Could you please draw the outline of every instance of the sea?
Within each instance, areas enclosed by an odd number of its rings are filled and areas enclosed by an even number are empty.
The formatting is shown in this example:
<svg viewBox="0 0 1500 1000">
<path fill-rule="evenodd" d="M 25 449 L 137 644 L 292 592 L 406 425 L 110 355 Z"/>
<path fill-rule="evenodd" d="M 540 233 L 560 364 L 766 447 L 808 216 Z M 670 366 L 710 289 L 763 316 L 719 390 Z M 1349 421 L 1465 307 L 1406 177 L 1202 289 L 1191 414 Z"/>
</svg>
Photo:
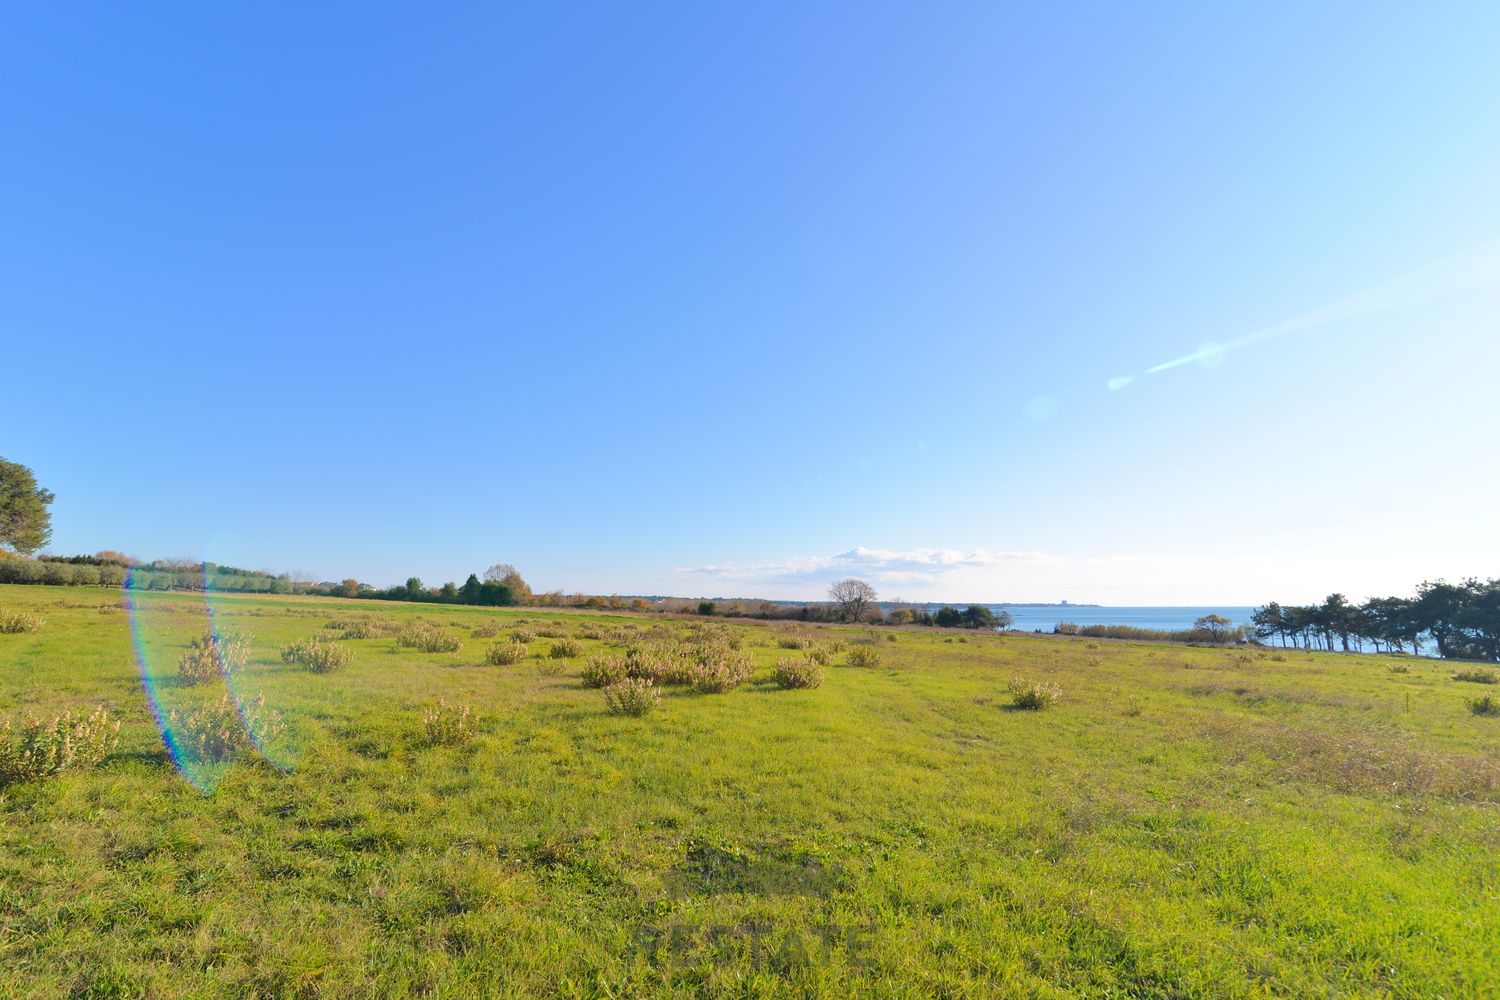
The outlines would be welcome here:
<svg viewBox="0 0 1500 1000">
<path fill-rule="evenodd" d="M 1051 632 L 1058 623 L 1069 622 L 1079 625 L 1122 625 L 1155 630 L 1181 630 L 1193 628 L 1194 620 L 1213 613 L 1228 619 L 1236 626 L 1249 624 L 1254 607 L 1199 606 L 1185 607 L 1131 607 L 1072 605 L 987 605 L 996 612 L 1005 611 L 1013 617 L 1013 630 Z"/>
</svg>

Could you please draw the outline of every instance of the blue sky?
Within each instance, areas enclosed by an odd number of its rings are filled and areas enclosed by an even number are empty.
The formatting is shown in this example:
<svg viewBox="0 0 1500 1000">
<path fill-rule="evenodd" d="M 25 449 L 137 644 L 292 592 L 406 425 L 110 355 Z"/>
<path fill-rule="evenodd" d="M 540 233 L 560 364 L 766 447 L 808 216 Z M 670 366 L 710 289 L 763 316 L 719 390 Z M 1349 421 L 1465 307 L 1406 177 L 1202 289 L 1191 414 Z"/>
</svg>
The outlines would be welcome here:
<svg viewBox="0 0 1500 1000">
<path fill-rule="evenodd" d="M 1320 5 L 822 5 L 359 5 L 67 6 L 11 10 L 0 43 L 0 357 L 6 369 L 0 455 L 30 465 L 56 494 L 54 550 L 187 556 L 387 584 L 415 574 L 434 584 L 508 560 L 539 587 L 602 592 L 819 597 L 833 575 L 864 575 L 891 598 L 1242 604 L 1409 591 L 1420 579 L 1500 572 L 1495 392 L 1500 371 L 1500 6 Z"/>
</svg>

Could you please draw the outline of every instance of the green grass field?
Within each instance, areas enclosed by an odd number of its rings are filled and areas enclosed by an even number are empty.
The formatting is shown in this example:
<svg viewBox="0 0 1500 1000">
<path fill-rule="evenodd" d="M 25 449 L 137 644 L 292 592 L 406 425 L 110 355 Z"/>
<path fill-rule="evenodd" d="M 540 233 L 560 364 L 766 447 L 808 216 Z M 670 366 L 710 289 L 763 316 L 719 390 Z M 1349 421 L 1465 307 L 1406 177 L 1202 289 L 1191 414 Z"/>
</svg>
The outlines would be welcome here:
<svg viewBox="0 0 1500 1000">
<path fill-rule="evenodd" d="M 729 623 L 758 666 L 752 682 L 722 695 L 669 687 L 656 711 L 638 719 L 607 714 L 601 691 L 580 685 L 584 656 L 622 650 L 625 636 L 692 625 L 653 618 L 289 598 L 219 598 L 218 621 L 252 637 L 252 660 L 235 685 L 282 711 L 288 730 L 269 750 L 289 771 L 249 758 L 207 773 L 213 791 L 200 792 L 174 768 L 154 723 L 118 591 L 0 586 L 0 612 L 37 611 L 47 622 L 35 633 L 0 635 L 0 719 L 104 706 L 123 723 L 119 748 L 99 767 L 0 788 L 0 996 L 21 996 L 1095 996 L 1471 997 L 1500 995 L 1500 719 L 1471 714 L 1465 699 L 1495 689 L 1451 680 L 1453 665 L 1411 659 L 1406 674 L 1373 657 L 1178 647 L 1055 638 Z M 350 616 L 432 620 L 464 643 L 456 654 L 399 649 L 391 637 L 349 640 L 353 664 L 326 675 L 281 662 L 279 648 Z M 201 597 L 147 594 L 140 601 L 156 694 L 166 706 L 218 700 L 223 685 L 177 686 L 176 657 L 205 626 Z M 783 691 L 768 681 L 786 634 L 878 647 L 884 664 L 860 669 L 835 656 L 821 688 Z M 519 621 L 581 639 L 583 656 L 554 661 L 540 636 L 516 665 L 487 666 L 475 626 Z M 421 713 L 440 700 L 472 706 L 475 737 L 460 746 L 426 746 Z M 1063 698 L 1048 712 L 1011 710 L 1006 687 L 1016 675 L 1057 683 Z"/>
</svg>

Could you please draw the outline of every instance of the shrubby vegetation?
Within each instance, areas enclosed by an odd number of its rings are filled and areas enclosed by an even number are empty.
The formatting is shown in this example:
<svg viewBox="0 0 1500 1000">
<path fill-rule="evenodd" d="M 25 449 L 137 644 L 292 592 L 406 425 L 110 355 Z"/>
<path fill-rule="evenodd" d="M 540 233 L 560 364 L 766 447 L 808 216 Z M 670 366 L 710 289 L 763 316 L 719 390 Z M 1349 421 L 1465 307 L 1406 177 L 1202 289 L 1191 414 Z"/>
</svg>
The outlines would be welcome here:
<svg viewBox="0 0 1500 1000">
<path fill-rule="evenodd" d="M 491 644 L 486 652 L 486 662 L 491 665 L 501 666 L 514 664 L 524 659 L 527 654 L 527 648 L 523 643 L 502 641 Z"/>
<path fill-rule="evenodd" d="M 1008 688 L 1013 706 L 1019 709 L 1040 711 L 1049 708 L 1061 698 L 1061 690 L 1056 684 L 1023 678 L 1015 678 L 1009 683 Z"/>
<path fill-rule="evenodd" d="M 611 713 L 630 716 L 643 716 L 658 705 L 660 695 L 654 684 L 649 680 L 636 678 L 626 678 L 604 687 L 604 695 L 608 709 Z"/>
<path fill-rule="evenodd" d="M 352 661 L 352 651 L 348 648 L 331 641 L 325 641 L 314 638 L 281 647 L 281 657 L 283 662 L 300 664 L 314 673 L 328 673 L 346 666 Z"/>
<path fill-rule="evenodd" d="M 187 711 L 175 710 L 169 713 L 168 725 L 177 747 L 188 759 L 213 763 L 229 761 L 254 751 L 279 735 L 286 729 L 281 713 L 267 708 L 263 694 L 246 703 L 237 704 L 227 691 L 217 702 Z"/>
<path fill-rule="evenodd" d="M 233 673 L 243 668 L 249 660 L 250 644 L 247 637 L 232 630 L 214 631 L 210 630 L 195 638 L 181 656 L 178 663 L 179 676 L 185 684 L 192 685 L 208 682 Z"/>
<path fill-rule="evenodd" d="M 772 681 L 784 689 L 809 689 L 818 687 L 823 681 L 824 675 L 819 665 L 810 659 L 801 660 L 785 658 L 777 660 L 772 673 Z"/>
<path fill-rule="evenodd" d="M 46 622 L 38 615 L 22 612 L 15 612 L 0 617 L 0 634 L 17 634 L 33 632 L 39 630 Z"/>
<path fill-rule="evenodd" d="M 76 715 L 70 710 L 47 721 L 29 716 L 15 732 L 9 719 L 0 725 L 0 784 L 44 778 L 69 770 L 78 770 L 97 766 L 118 744 L 119 722 L 111 720 L 107 711 L 101 705 L 87 716 Z"/>
<path fill-rule="evenodd" d="M 423 733 L 427 746 L 451 746 L 465 744 L 471 737 L 470 720 L 471 710 L 469 705 L 450 706 L 445 699 L 440 699 L 437 704 L 423 710 Z"/>
</svg>

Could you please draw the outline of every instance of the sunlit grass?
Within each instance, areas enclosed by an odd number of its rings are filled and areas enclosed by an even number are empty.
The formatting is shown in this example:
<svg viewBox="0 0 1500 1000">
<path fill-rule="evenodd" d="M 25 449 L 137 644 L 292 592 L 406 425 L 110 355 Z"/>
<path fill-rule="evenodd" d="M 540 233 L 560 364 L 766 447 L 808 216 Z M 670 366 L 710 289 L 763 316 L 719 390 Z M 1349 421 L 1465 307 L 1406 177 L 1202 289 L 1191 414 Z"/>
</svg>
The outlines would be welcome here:
<svg viewBox="0 0 1500 1000">
<path fill-rule="evenodd" d="M 617 715 L 579 678 L 591 660 L 682 634 L 687 622 L 268 597 L 222 599 L 216 624 L 248 636 L 252 652 L 234 685 L 263 695 L 288 724 L 276 757 L 296 764 L 286 773 L 242 756 L 207 796 L 179 778 L 163 749 L 137 675 L 125 615 L 99 613 L 119 596 L 103 590 L 0 587 L 0 612 L 43 616 L 42 630 L 0 637 L 0 714 L 50 716 L 103 704 L 122 723 L 119 746 L 99 767 L 0 789 L 0 994 L 149 996 L 636 995 L 912 996 L 1487 995 L 1500 990 L 1493 931 L 1500 923 L 1500 723 L 1467 707 L 1476 690 L 1441 663 L 1409 659 L 1399 675 L 1375 657 L 1220 650 L 1094 641 L 903 630 L 896 644 L 869 629 L 731 625 L 755 668 L 749 682 L 719 695 L 666 685 L 648 715 Z M 201 599 L 149 594 L 167 671 L 204 627 Z M 281 660 L 281 647 L 331 635 L 367 612 L 396 627 L 353 628 L 348 665 L 324 675 Z M 831 652 L 819 687 L 782 690 L 772 678 L 790 637 Z M 513 663 L 486 664 L 490 642 L 452 643 L 495 621 L 528 647 Z M 1017 676 L 1064 692 L 1048 712 L 1014 711 L 1007 685 Z M 207 683 L 169 690 L 181 706 L 218 704 L 224 686 Z M 421 633 L 438 651 L 397 645 L 400 625 Z M 557 642 L 577 644 L 578 654 L 551 660 Z"/>
</svg>

